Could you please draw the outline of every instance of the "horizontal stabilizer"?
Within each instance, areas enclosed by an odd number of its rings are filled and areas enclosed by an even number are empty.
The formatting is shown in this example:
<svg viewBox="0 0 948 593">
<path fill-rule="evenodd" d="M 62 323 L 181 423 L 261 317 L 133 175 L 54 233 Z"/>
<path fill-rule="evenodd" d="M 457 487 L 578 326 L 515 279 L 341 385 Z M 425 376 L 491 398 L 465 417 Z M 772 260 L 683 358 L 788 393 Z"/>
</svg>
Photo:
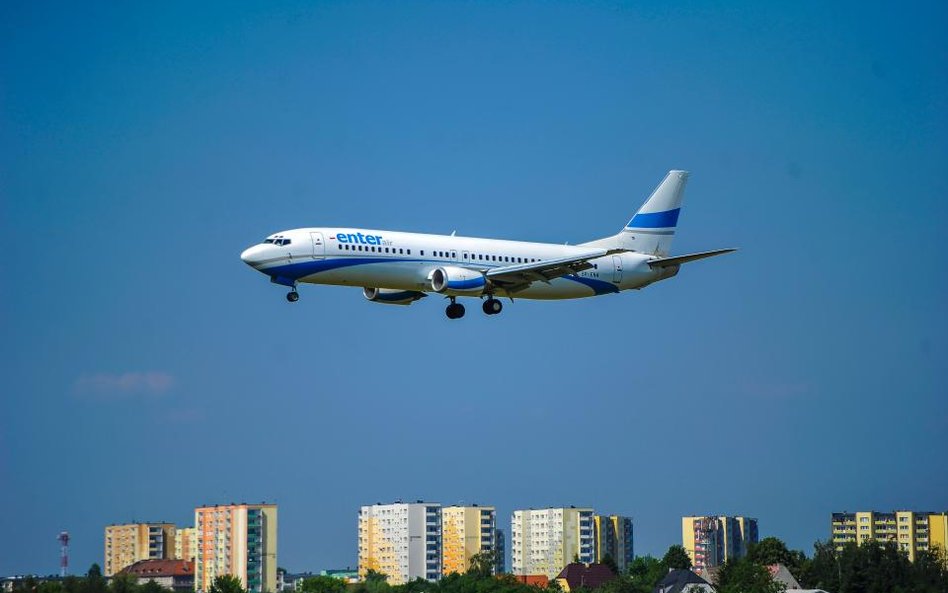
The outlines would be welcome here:
<svg viewBox="0 0 948 593">
<path fill-rule="evenodd" d="M 665 267 L 682 264 L 688 262 L 724 254 L 736 251 L 736 248 L 721 249 L 678 256 L 661 258 L 649 261 L 648 263 L 652 268 L 661 267 Z"/>
</svg>

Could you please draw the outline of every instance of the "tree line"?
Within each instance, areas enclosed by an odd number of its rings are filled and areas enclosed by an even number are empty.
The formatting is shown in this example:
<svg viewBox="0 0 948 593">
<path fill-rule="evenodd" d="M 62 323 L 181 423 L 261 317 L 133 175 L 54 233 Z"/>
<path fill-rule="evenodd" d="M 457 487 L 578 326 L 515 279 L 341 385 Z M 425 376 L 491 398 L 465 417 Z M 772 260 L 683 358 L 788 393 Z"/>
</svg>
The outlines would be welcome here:
<svg viewBox="0 0 948 593">
<path fill-rule="evenodd" d="M 867 542 L 861 545 L 849 543 L 838 552 L 831 542 L 816 542 L 813 557 L 808 557 L 801 551 L 788 549 L 780 539 L 770 537 L 749 546 L 746 557 L 726 562 L 718 571 L 716 589 L 719 593 L 781 593 L 785 586 L 772 580 L 767 566 L 783 563 L 804 589 L 821 589 L 834 593 L 948 593 L 948 559 L 943 549 L 917 552 L 914 563 L 892 542 Z M 435 583 L 419 579 L 400 585 L 390 585 L 385 574 L 370 570 L 362 581 L 352 585 L 334 577 L 316 576 L 304 579 L 300 587 L 303 593 L 562 593 L 554 579 L 545 588 L 526 584 L 509 574 L 492 576 L 493 554 L 480 554 L 472 558 L 470 570 L 464 574 L 449 574 Z M 102 576 L 99 566 L 94 564 L 84 577 L 68 577 L 44 582 L 29 576 L 14 584 L 14 593 L 171 593 L 153 581 L 140 583 L 133 575 L 118 575 L 109 580 Z M 672 569 L 691 569 L 690 558 L 682 546 L 674 545 L 660 559 L 649 556 L 636 557 L 625 572 L 612 581 L 593 590 L 584 589 L 570 593 L 651 593 L 657 584 Z M 208 593 L 247 593 L 237 577 L 227 575 L 216 578 Z M 605 557 L 602 562 L 616 571 L 615 561 Z"/>
</svg>

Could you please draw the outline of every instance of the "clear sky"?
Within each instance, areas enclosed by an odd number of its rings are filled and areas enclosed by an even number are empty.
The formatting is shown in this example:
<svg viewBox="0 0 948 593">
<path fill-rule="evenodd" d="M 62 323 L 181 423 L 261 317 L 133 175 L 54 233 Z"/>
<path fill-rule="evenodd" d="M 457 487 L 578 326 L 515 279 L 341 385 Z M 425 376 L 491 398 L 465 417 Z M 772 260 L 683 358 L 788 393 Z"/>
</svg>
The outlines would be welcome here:
<svg viewBox="0 0 948 593">
<path fill-rule="evenodd" d="M 4 2 L 0 7 L 0 225 L 0 574 L 58 571 L 58 531 L 71 531 L 73 572 L 102 561 L 104 525 L 132 521 L 192 522 L 196 504 L 268 500 L 280 504 L 279 564 L 294 572 L 355 565 L 357 507 L 396 499 L 495 504 L 504 529 L 514 508 L 575 504 L 635 517 L 637 553 L 659 554 L 680 539 L 680 515 L 722 513 L 758 516 L 761 530 L 804 550 L 829 535 L 829 513 L 841 510 L 948 509 L 948 342 L 948 205 L 948 9 L 943 2 L 885 4 L 802 2 L 785 11 L 764 3 L 581 3 L 577 2 L 95 3 Z M 448 321 L 437 297 L 401 308 L 368 303 L 357 289 L 303 286 L 297 305 L 238 259 L 240 251 L 272 232 L 294 227 L 343 225 L 557 242 L 580 242 L 615 233 L 671 168 L 691 170 L 674 253 L 738 246 L 738 253 L 687 265 L 677 277 L 642 291 L 569 302 L 515 302 L 494 318 L 473 307 L 462 321 Z"/>
</svg>

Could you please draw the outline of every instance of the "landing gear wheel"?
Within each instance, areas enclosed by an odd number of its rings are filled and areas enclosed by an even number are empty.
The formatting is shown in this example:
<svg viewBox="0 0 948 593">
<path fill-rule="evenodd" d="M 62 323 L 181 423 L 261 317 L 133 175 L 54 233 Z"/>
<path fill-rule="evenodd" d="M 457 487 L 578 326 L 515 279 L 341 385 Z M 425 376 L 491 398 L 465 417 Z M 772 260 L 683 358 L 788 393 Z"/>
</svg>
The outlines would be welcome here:
<svg viewBox="0 0 948 593">
<path fill-rule="evenodd" d="M 288 292 L 286 296 L 287 301 L 292 302 L 290 303 L 296 302 L 300 299 L 299 294 L 297 291 L 293 290 L 293 291 Z"/>
<path fill-rule="evenodd" d="M 495 315 L 501 312 L 503 307 L 502 302 L 498 300 L 491 297 L 486 300 L 482 305 L 482 308 L 485 314 L 490 315 Z"/>
<path fill-rule="evenodd" d="M 447 306 L 446 310 L 446 314 L 449 319 L 457 319 L 463 317 L 465 313 L 465 309 L 464 306 L 458 303 L 452 303 Z"/>
</svg>

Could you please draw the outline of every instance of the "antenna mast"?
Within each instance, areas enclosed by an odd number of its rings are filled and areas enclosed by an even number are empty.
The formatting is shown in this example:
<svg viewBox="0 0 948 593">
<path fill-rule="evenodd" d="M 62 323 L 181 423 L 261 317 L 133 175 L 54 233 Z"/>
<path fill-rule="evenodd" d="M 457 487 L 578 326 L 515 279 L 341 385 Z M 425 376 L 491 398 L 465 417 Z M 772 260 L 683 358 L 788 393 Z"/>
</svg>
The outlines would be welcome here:
<svg viewBox="0 0 948 593">
<path fill-rule="evenodd" d="M 61 550 L 60 569 L 61 577 L 65 577 L 68 569 L 68 546 L 70 539 L 68 532 L 64 531 L 59 534 L 58 539 L 61 546 Z"/>
</svg>

